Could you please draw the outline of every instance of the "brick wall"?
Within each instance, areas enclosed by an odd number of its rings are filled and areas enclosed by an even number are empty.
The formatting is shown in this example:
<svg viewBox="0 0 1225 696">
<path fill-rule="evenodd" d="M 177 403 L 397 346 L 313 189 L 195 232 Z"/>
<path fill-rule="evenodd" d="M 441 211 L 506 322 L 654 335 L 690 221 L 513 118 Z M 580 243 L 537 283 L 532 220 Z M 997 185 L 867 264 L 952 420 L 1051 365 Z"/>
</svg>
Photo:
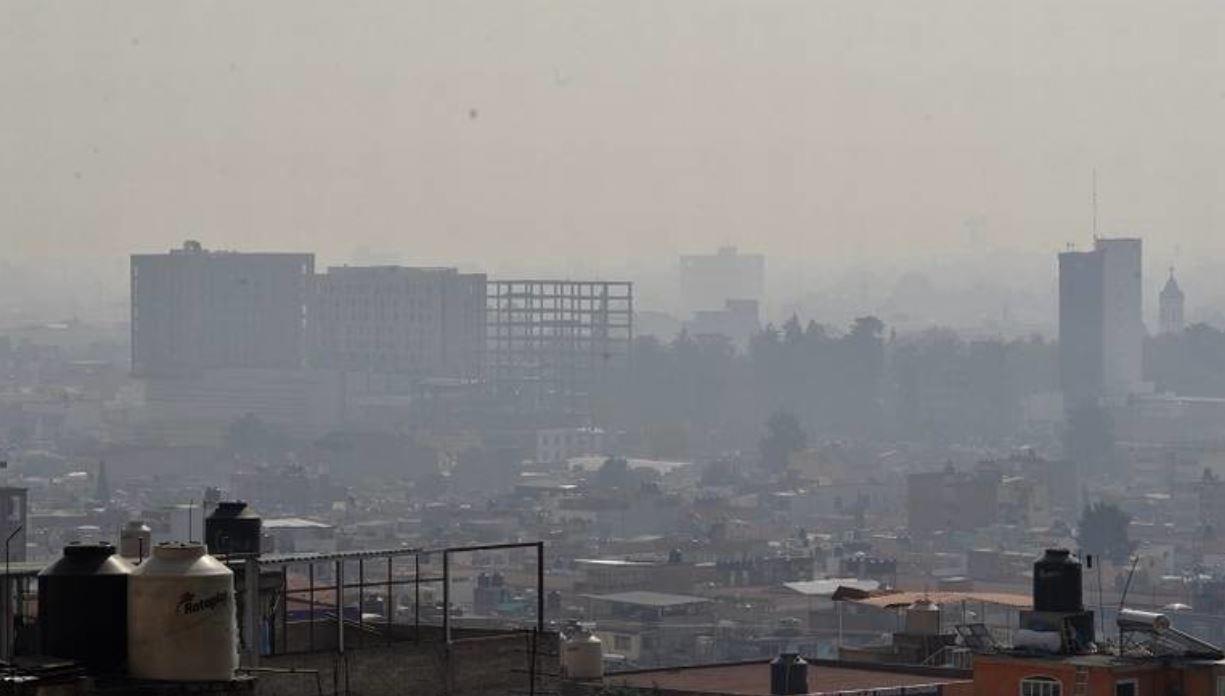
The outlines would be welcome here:
<svg viewBox="0 0 1225 696">
<path fill-rule="evenodd" d="M 323 694 L 351 694 L 355 696 L 439 696 L 447 695 L 500 696 L 513 692 L 528 693 L 530 678 L 531 633 L 520 632 L 458 639 L 451 644 L 450 651 L 440 640 L 424 639 L 420 642 L 405 641 L 350 649 L 343 656 L 330 651 L 269 656 L 261 657 L 260 668 L 278 670 L 317 670 Z M 311 673 L 266 672 L 260 672 L 256 696 L 294 696 L 317 693 L 315 675 Z M 554 632 L 540 636 L 536 658 L 536 690 L 554 687 L 558 670 L 558 639 Z"/>
</svg>

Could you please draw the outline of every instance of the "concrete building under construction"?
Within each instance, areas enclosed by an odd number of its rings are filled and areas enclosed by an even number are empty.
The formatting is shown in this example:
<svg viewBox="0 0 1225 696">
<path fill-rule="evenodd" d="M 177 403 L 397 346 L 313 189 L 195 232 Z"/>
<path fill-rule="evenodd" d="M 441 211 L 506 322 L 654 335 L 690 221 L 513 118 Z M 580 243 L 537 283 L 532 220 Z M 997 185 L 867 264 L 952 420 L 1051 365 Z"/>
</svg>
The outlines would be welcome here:
<svg viewBox="0 0 1225 696">
<path fill-rule="evenodd" d="M 633 335 L 633 283 L 620 281 L 490 280 L 486 287 L 486 362 L 489 387 L 499 400 L 536 413 L 582 421 L 591 419 L 598 407 L 601 392 L 628 366 Z"/>
</svg>

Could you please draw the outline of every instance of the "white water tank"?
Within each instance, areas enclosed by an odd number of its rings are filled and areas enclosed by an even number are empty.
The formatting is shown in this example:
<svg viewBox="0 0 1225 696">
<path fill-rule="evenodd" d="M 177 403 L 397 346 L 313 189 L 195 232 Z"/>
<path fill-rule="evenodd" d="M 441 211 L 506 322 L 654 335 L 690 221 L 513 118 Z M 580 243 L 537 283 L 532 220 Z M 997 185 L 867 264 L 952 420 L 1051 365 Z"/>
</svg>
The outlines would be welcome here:
<svg viewBox="0 0 1225 696">
<path fill-rule="evenodd" d="M 574 624 L 562 635 L 561 656 L 561 669 L 563 678 L 575 680 L 595 680 L 602 679 L 604 675 L 602 643 L 598 637 L 581 626 Z"/>
<path fill-rule="evenodd" d="M 152 553 L 152 530 L 140 520 L 134 520 L 128 522 L 120 532 L 119 551 L 120 556 L 129 560 L 142 561 Z"/>
<path fill-rule="evenodd" d="M 205 553 L 204 544 L 171 542 L 155 545 L 152 555 L 130 574 L 128 611 L 129 673 L 133 678 L 172 681 L 227 681 L 232 679 L 238 666 L 237 635 L 233 574 L 223 563 Z"/>
<path fill-rule="evenodd" d="M 940 634 L 941 626 L 940 606 L 926 598 L 921 598 L 913 602 L 906 610 L 905 623 L 906 633 L 913 635 L 934 636 Z"/>
</svg>

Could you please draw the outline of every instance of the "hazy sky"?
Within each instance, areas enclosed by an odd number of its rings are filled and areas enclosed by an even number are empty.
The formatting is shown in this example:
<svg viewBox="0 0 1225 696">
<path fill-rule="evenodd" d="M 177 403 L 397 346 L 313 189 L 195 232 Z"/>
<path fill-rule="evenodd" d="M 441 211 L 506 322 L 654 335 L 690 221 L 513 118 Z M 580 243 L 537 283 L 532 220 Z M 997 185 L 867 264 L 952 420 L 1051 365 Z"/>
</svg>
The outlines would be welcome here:
<svg viewBox="0 0 1225 696">
<path fill-rule="evenodd" d="M 409 262 L 451 262 L 486 267 L 617 267 L 727 243 L 821 265 L 1006 250 L 1048 254 L 1070 241 L 1089 243 L 1091 172 L 1098 168 L 1101 233 L 1145 235 L 1150 265 L 1197 264 L 1225 251 L 1225 181 L 1219 173 L 1225 141 L 1225 2 L 904 0 L 746 0 L 460 1 L 61 2 L 10 0 L 0 5 L 0 225 L 7 259 L 51 258 L 67 246 L 97 254 L 119 269 L 132 250 L 162 250 L 190 236 L 218 248 L 315 250 L 325 262 L 346 261 L 361 246 Z"/>
</svg>

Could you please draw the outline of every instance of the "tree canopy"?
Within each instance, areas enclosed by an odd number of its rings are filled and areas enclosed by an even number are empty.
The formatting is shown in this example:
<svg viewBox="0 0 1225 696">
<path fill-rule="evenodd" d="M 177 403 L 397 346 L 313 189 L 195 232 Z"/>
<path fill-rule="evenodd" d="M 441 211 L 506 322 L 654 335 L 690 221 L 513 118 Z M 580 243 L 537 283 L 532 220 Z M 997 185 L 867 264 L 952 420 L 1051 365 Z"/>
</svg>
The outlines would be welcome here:
<svg viewBox="0 0 1225 696">
<path fill-rule="evenodd" d="M 1128 529 L 1132 517 L 1113 504 L 1100 502 L 1086 506 L 1080 519 L 1077 539 L 1083 552 L 1095 554 L 1107 559 L 1116 564 L 1125 564 L 1134 549 L 1134 544 L 1130 541 Z"/>
</svg>

